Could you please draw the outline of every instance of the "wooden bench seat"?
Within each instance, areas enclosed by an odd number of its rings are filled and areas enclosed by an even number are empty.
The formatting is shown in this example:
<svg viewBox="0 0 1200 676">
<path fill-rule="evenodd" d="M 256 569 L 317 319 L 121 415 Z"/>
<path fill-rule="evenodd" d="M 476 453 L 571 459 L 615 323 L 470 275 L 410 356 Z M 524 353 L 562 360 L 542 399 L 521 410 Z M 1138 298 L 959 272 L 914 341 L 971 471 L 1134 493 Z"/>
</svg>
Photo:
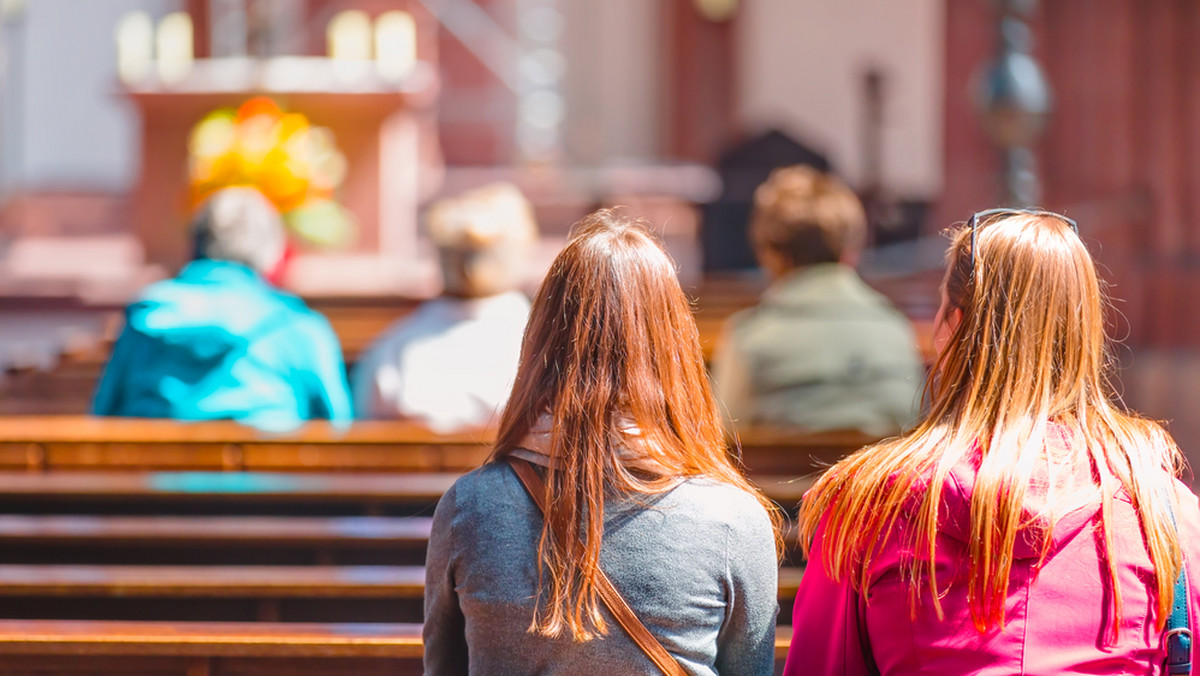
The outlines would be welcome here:
<svg viewBox="0 0 1200 676">
<path fill-rule="evenodd" d="M 0 620 L 0 655 L 190 655 L 210 657 L 234 656 L 249 657 L 370 657 L 419 658 L 423 653 L 420 624 L 347 623 L 333 624 L 298 623 L 273 623 L 147 622 L 47 620 Z"/>
<path fill-rule="evenodd" d="M 396 510 L 429 510 L 460 475 L 447 473 L 356 475 L 352 474 L 197 472 L 68 472 L 56 473 L 0 472 L 0 512 L 21 513 L 114 511 L 140 513 L 150 509 L 159 514 L 209 512 L 228 507 L 243 513 L 251 506 L 259 515 L 269 511 L 296 515 L 298 506 L 325 514 L 323 510 L 376 516 Z M 758 475 L 750 477 L 768 497 L 791 510 L 812 483 L 808 477 Z"/>
<path fill-rule="evenodd" d="M 285 504 L 335 502 L 351 502 L 361 504 L 413 504 L 426 506 L 434 504 L 460 475 L 453 473 L 381 474 L 368 475 L 246 472 L 70 472 L 56 473 L 0 472 L 0 498 L 18 499 L 22 502 L 49 500 L 82 501 L 129 500 L 157 502 L 206 503 L 229 501 L 258 503 L 281 502 Z"/>
<path fill-rule="evenodd" d="M 422 598 L 424 593 L 425 568 L 414 566 L 107 566 L 83 565 L 22 565 L 0 564 L 0 596 L 47 597 L 72 596 L 158 597 L 175 598 Z M 779 571 L 779 594 L 781 599 L 792 599 L 795 595 L 804 570 L 786 566 Z"/>
<path fill-rule="evenodd" d="M 418 566 L 174 566 L 99 565 L 22 565 L 0 564 L 0 619 L 64 619 L 194 621 L 414 622 L 422 619 L 425 570 Z M 803 574 L 801 568 L 785 567 L 780 570 L 778 596 L 782 608 L 780 622 L 790 623 L 790 608 Z"/>
<path fill-rule="evenodd" d="M 4 564 L 0 566 L 0 617 L 11 619 L 109 619 L 113 620 L 218 621 L 404 622 L 420 621 L 424 586 L 424 569 L 419 566 L 221 565 L 38 565 Z"/>
<path fill-rule="evenodd" d="M 333 471 L 459 471 L 476 467 L 486 460 L 494 434 L 491 430 L 475 430 L 444 434 L 410 422 L 362 421 L 343 429 L 324 421 L 314 421 L 297 429 L 279 433 L 265 433 L 231 421 L 184 422 L 156 419 L 108 418 L 85 416 L 13 416 L 0 418 L 0 468 L 40 470 L 115 470 L 136 469 Z"/>
<path fill-rule="evenodd" d="M 86 562 L 90 564 L 197 565 L 423 565 L 431 524 L 430 517 L 321 517 L 299 516 L 128 516 L 0 514 L 0 564 L 56 564 Z"/>
<path fill-rule="evenodd" d="M 420 624 L 209 623 L 205 622 L 166 623 L 150 622 L 0 620 L 0 674 L 32 673 L 60 676 L 88 673 L 97 676 L 125 676 L 131 673 L 171 676 L 215 676 L 234 673 L 252 676 L 304 673 L 407 676 L 421 673 L 422 641 Z M 791 638 L 790 627 L 779 627 L 775 639 L 776 660 L 784 660 Z"/>
<path fill-rule="evenodd" d="M 424 561 L 433 519 L 425 517 L 193 516 L 125 516 L 0 514 L 0 564 L 61 564 L 81 562 L 92 564 L 193 565 L 421 565 Z M 796 544 L 798 536 L 795 523 L 789 523 L 784 537 L 790 549 L 783 565 L 797 565 L 801 560 Z"/>
<path fill-rule="evenodd" d="M 163 622 L 78 621 L 68 620 L 0 620 L 0 676 L 131 676 L 280 676 L 291 674 L 330 676 L 418 676 L 421 672 L 422 641 L 420 624 L 358 624 Z"/>
<path fill-rule="evenodd" d="M 60 596 L 206 598 L 419 598 L 424 594 L 424 568 L 416 566 L 164 566 L 23 565 L 0 564 L 0 596 L 49 597 Z"/>
<path fill-rule="evenodd" d="M 367 547 L 418 546 L 423 549 L 428 541 L 432 520 L 427 517 L 295 517 L 259 516 L 202 517 L 21 515 L 0 515 L 0 543 L 6 546 L 99 544 L 104 545 L 170 546 L 185 545 L 200 547 L 236 546 L 254 548 L 304 545 L 316 547 L 353 545 Z"/>
<path fill-rule="evenodd" d="M 164 470 L 237 471 L 391 472 L 465 471 L 481 465 L 490 455 L 494 432 L 488 429 L 442 434 L 410 422 L 359 422 L 344 430 L 316 420 L 294 431 L 270 435 L 229 421 L 183 422 L 161 420 L 72 416 L 0 417 L 0 469 L 43 471 Z M 755 428 L 743 430 L 730 442 L 733 452 L 751 472 L 802 475 L 822 468 L 877 439 L 852 430 L 811 433 L 785 429 Z"/>
</svg>

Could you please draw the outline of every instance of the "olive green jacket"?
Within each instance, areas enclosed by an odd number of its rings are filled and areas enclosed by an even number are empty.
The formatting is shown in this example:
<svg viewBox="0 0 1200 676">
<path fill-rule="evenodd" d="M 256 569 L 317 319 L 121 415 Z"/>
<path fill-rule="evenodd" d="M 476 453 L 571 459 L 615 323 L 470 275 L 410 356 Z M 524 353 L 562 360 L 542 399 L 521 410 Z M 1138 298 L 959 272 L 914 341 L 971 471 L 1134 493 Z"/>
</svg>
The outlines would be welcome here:
<svg viewBox="0 0 1200 676">
<path fill-rule="evenodd" d="M 919 412 L 923 367 L 911 322 L 883 296 L 865 284 L 852 268 L 838 264 L 820 264 L 791 272 L 767 288 L 759 305 L 731 316 L 713 360 L 713 382 L 729 424 L 794 426 L 813 430 L 854 429 L 881 436 L 909 427 Z"/>
</svg>

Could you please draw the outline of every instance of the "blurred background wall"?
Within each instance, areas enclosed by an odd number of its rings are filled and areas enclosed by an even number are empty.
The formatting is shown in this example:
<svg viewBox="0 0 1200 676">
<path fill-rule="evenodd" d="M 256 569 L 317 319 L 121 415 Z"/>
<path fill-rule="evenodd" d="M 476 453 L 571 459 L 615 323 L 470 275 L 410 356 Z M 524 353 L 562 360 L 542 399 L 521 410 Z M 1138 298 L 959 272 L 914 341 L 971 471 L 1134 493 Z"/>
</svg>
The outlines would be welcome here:
<svg viewBox="0 0 1200 676">
<path fill-rule="evenodd" d="M 842 174 L 868 201 L 877 248 L 865 261 L 865 275 L 899 284 L 902 305 L 916 318 L 932 315 L 944 227 L 1006 199 L 1003 155 L 985 129 L 989 114 L 981 102 L 982 72 L 999 57 L 1002 12 L 1028 29 L 1015 48 L 1037 62 L 1049 91 L 1048 106 L 1027 138 L 1040 204 L 1074 216 L 1112 282 L 1114 334 L 1127 339 L 1116 355 L 1124 367 L 1121 388 L 1133 406 L 1170 421 L 1184 444 L 1200 445 L 1200 424 L 1188 409 L 1200 390 L 1200 315 L 1190 309 L 1200 278 L 1200 5 L 1174 0 L 1048 0 L 1028 2 L 969 0 L 1 0 L 0 9 L 0 295 L 9 319 L 0 324 L 0 344 L 52 352 L 73 334 L 101 331 L 94 306 L 119 307 L 142 283 L 173 271 L 183 253 L 180 235 L 189 205 L 185 134 L 207 111 L 265 93 L 333 130 L 353 167 L 339 195 L 358 221 L 358 238 L 348 248 L 298 252 L 293 279 L 303 294 L 432 294 L 435 277 L 418 219 L 422 207 L 437 196 L 501 178 L 514 181 L 534 199 L 551 253 L 575 218 L 601 203 L 628 202 L 660 223 L 690 285 L 723 275 L 752 280 L 743 229 L 748 195 L 772 164 L 804 159 Z M 331 23 L 348 11 L 362 11 L 368 22 L 357 61 L 374 59 L 372 23 L 387 12 L 406 11 L 416 27 L 415 56 L 430 76 L 320 88 L 302 78 L 273 91 L 253 65 L 239 66 L 244 89 L 220 84 L 229 60 L 287 66 L 291 57 L 335 80 L 341 60 L 332 57 Z M 176 82 L 119 77 L 115 31 L 132 12 L 144 12 L 156 30 L 169 15 L 186 12 L 196 65 Z M 152 126 L 171 117 L 170 134 L 154 137 Z M 347 121 L 370 108 L 369 122 Z"/>
</svg>

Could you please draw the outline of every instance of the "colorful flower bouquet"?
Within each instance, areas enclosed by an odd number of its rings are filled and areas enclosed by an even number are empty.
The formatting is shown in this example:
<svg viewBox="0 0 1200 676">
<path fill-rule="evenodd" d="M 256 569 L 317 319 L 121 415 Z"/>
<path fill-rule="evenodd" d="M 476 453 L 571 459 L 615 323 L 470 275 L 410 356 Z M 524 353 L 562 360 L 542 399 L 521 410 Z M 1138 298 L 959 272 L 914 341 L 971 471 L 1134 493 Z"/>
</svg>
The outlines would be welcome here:
<svg viewBox="0 0 1200 676">
<path fill-rule="evenodd" d="M 303 246 L 318 248 L 346 247 L 354 241 L 358 230 L 353 215 L 336 201 L 335 194 L 346 175 L 347 163 L 329 129 L 315 126 L 301 113 L 283 111 L 272 99 L 260 97 L 248 100 L 237 109 L 225 108 L 210 113 L 193 128 L 189 141 L 189 185 L 193 205 L 197 205 L 216 189 L 238 185 L 255 187 L 278 207 L 295 240 Z"/>
</svg>

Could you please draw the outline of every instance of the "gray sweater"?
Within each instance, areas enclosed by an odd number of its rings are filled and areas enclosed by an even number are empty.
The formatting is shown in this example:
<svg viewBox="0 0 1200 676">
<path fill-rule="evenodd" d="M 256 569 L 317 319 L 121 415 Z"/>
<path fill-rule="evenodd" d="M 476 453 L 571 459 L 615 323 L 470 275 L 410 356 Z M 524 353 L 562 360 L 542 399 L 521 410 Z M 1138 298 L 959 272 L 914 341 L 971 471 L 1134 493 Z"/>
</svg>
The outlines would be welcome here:
<svg viewBox="0 0 1200 676">
<path fill-rule="evenodd" d="M 640 505 L 627 501 L 607 505 L 601 565 L 644 624 L 681 663 L 689 674 L 751 676 L 772 673 L 777 606 L 777 565 L 770 522 L 766 512 L 753 497 L 740 489 L 704 479 L 692 479 L 661 495 L 640 500 Z M 462 477 L 437 505 L 429 547 L 425 593 L 425 674 L 439 676 L 462 674 L 509 676 L 525 674 L 659 675 L 658 671 L 605 610 L 611 632 L 602 639 L 577 644 L 569 637 L 551 639 L 528 633 L 536 588 L 536 554 L 542 519 L 511 467 L 504 463 L 487 465 Z"/>
</svg>

